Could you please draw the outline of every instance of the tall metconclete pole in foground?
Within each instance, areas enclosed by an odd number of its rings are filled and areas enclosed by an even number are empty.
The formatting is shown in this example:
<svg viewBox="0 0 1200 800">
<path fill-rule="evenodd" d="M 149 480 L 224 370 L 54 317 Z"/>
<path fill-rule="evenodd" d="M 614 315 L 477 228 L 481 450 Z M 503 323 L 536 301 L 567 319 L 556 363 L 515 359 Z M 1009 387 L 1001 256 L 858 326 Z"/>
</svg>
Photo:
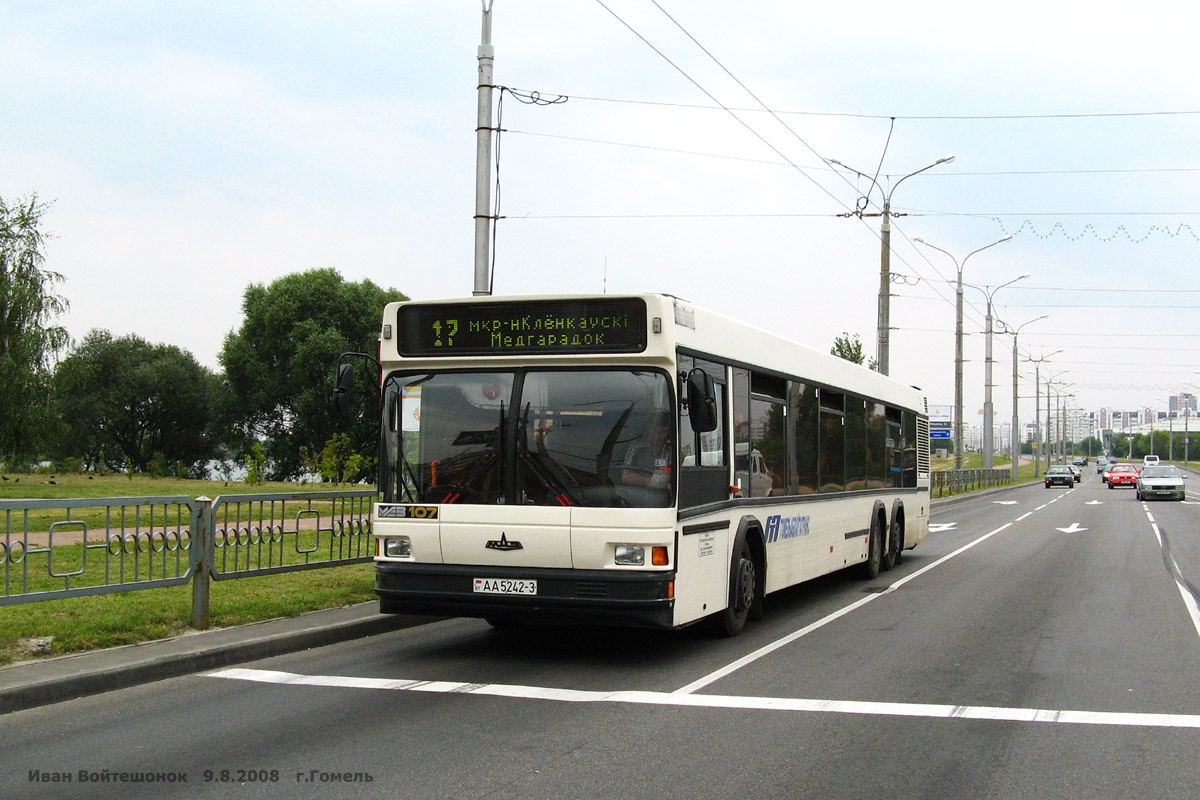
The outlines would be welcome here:
<svg viewBox="0 0 1200 800">
<path fill-rule="evenodd" d="M 1019 416 L 1018 412 L 1019 404 L 1018 379 L 1018 332 L 1013 332 L 1012 362 L 1012 414 L 1010 426 L 1010 451 L 1011 455 L 1010 478 L 1013 483 L 1017 482 L 1019 474 L 1019 467 L 1020 445 L 1018 434 Z"/>
<path fill-rule="evenodd" d="M 984 469 L 991 470 L 994 466 L 994 407 L 992 399 L 992 367 L 993 363 L 992 338 L 993 330 L 992 297 L 988 293 L 986 309 L 985 348 L 984 415 L 984 436 L 982 442 Z"/>
<path fill-rule="evenodd" d="M 872 189 L 878 187 L 884 199 L 883 209 L 880 214 L 864 214 L 862 205 L 854 212 L 850 212 L 840 216 L 882 216 L 881 236 L 881 257 L 880 286 L 878 301 L 877 324 L 877 352 L 875 369 L 883 375 L 889 375 L 890 351 L 890 261 L 891 210 L 890 199 L 892 194 L 901 182 L 936 166 L 952 162 L 955 157 L 949 154 L 920 169 L 900 177 L 893 185 L 891 191 L 885 191 L 878 183 L 875 176 L 868 175 L 853 168 L 836 159 L 828 159 L 830 164 L 842 167 L 870 181 L 872 185 L 868 190 L 868 197 Z"/>
<path fill-rule="evenodd" d="M 880 288 L 877 317 L 877 370 L 884 375 L 890 375 L 890 239 L 891 233 L 890 216 L 890 194 L 885 196 L 885 202 L 882 214 L 881 235 L 881 263 Z"/>
<path fill-rule="evenodd" d="M 474 295 L 491 295 L 490 264 L 490 235 L 493 222 L 491 207 L 492 115 L 493 74 L 494 52 L 491 42 L 491 11 L 494 0 L 483 0 L 482 38 L 478 51 L 477 169 L 475 223 Z"/>
</svg>

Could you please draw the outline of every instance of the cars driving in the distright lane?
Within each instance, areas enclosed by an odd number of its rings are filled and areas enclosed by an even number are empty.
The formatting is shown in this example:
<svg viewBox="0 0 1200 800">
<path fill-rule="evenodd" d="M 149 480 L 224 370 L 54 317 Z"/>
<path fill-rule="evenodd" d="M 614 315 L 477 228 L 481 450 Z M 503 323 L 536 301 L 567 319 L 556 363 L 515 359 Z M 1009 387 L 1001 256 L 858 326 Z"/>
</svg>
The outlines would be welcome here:
<svg viewBox="0 0 1200 800">
<path fill-rule="evenodd" d="M 1050 467 L 1047 471 L 1044 477 L 1045 488 L 1048 489 L 1055 485 L 1062 485 L 1072 489 L 1076 483 L 1074 471 L 1068 465 L 1056 465 Z"/>
<path fill-rule="evenodd" d="M 1136 482 L 1137 499 L 1142 500 L 1154 499 L 1185 500 L 1185 477 L 1181 473 L 1178 468 L 1172 465 L 1150 465 L 1143 468 Z"/>
</svg>

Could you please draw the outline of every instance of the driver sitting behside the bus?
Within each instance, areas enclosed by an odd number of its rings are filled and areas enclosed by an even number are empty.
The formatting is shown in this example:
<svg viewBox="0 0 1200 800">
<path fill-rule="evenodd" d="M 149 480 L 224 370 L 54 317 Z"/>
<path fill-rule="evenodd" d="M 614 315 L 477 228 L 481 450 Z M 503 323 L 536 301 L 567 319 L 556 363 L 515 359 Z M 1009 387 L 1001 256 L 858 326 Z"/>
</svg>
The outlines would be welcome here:
<svg viewBox="0 0 1200 800">
<path fill-rule="evenodd" d="M 652 424 L 639 440 L 627 450 L 622 464 L 621 478 L 624 485 L 656 489 L 668 489 L 671 481 L 670 432 L 668 424 L 661 418 Z"/>
</svg>

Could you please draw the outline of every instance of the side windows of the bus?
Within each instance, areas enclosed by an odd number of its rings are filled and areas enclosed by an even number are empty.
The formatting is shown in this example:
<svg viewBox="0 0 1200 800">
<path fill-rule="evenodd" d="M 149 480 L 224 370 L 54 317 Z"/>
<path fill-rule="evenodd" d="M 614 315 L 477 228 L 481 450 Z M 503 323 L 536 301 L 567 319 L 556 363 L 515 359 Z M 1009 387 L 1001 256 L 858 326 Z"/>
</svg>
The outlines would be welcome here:
<svg viewBox="0 0 1200 800">
<path fill-rule="evenodd" d="M 902 458 L 902 471 L 901 486 L 908 488 L 917 487 L 917 419 L 914 413 L 906 411 L 903 414 L 903 434 L 904 438 Z"/>
</svg>

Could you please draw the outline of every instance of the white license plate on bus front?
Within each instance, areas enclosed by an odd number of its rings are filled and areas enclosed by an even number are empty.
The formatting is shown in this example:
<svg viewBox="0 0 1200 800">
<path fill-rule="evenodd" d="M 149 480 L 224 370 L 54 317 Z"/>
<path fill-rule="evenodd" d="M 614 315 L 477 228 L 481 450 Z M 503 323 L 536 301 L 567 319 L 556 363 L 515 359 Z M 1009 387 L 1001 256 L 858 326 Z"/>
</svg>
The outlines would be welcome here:
<svg viewBox="0 0 1200 800">
<path fill-rule="evenodd" d="M 537 595 L 537 581 L 530 579 L 525 580 L 484 578 L 474 578 L 474 593 L 487 593 L 511 595 Z"/>
</svg>

